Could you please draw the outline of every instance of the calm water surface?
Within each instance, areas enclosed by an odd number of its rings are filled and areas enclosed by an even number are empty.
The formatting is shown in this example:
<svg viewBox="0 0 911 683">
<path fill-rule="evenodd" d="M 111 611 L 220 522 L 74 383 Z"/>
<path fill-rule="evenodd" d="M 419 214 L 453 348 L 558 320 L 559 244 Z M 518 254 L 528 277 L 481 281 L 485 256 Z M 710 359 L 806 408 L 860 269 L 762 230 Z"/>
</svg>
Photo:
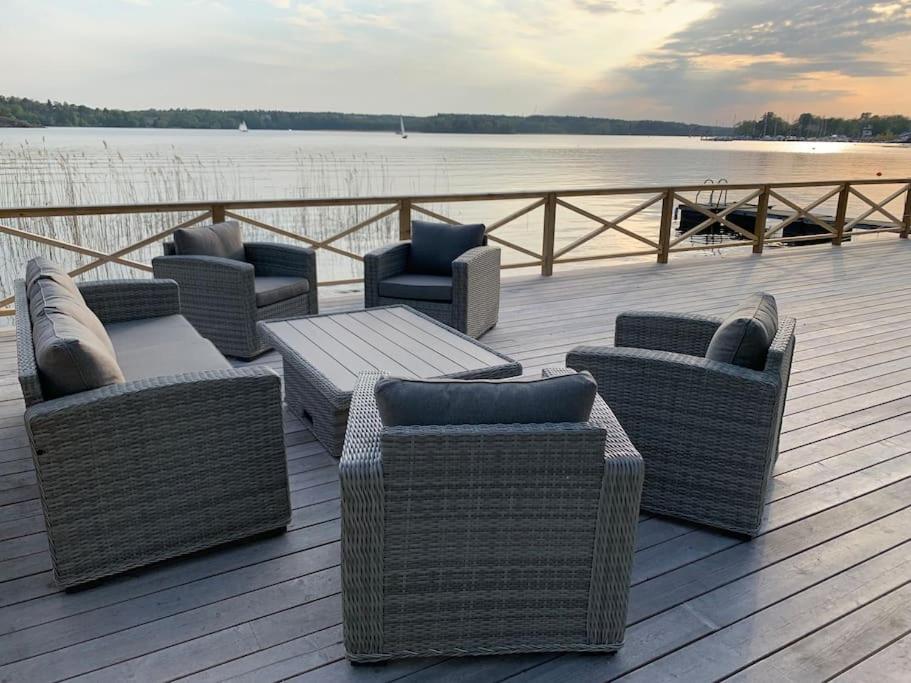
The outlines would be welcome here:
<svg viewBox="0 0 911 683">
<path fill-rule="evenodd" d="M 763 182 L 911 176 L 911 150 L 908 146 L 825 142 L 707 142 L 697 138 L 612 136 L 446 135 L 412 134 L 404 141 L 392 133 L 161 130 L 48 128 L 44 129 L 0 129 L 0 206 L 174 201 L 179 200 L 360 196 L 618 187 L 699 183 L 706 179 L 726 178 L 731 183 Z M 18 221 L 14 226 L 107 251 L 128 244 L 189 216 L 144 216 Z M 250 216 L 289 229 L 324 238 L 379 211 L 382 207 L 247 212 Z M 462 221 L 492 222 L 529 202 L 433 204 L 428 207 Z M 533 250 L 541 250 L 541 209 L 502 229 L 502 236 Z M 359 254 L 395 235 L 395 220 L 389 219 L 337 243 Z M 12 276 L 35 248 L 3 236 L 0 280 L 7 292 Z M 584 208 L 606 218 L 614 218 L 643 200 L 643 195 L 572 200 Z M 560 208 L 556 242 L 566 244 L 596 226 L 591 221 Z M 611 230 L 585 246 L 579 254 L 625 251 L 645 246 Z M 359 276 L 360 264 L 332 254 L 321 254 L 322 279 Z M 658 205 L 623 224 L 652 240 L 657 235 Z M 823 193 L 819 190 L 794 191 L 788 196 L 806 203 Z M 527 257 L 508 249 L 504 261 L 524 261 Z M 46 252 L 76 265 L 85 258 Z M 870 193 L 875 199 L 885 196 L 894 188 L 874 188 Z M 820 208 L 822 212 L 834 213 L 834 199 Z M 133 255 L 149 259 L 157 247 Z"/>
</svg>

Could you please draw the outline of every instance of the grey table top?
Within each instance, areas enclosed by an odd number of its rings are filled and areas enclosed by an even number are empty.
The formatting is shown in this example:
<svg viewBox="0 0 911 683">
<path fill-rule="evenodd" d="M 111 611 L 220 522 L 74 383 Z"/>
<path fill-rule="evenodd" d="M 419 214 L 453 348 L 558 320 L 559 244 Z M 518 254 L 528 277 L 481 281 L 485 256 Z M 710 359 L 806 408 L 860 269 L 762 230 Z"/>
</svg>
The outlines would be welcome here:
<svg viewBox="0 0 911 683">
<path fill-rule="evenodd" d="M 261 323 L 261 328 L 283 356 L 292 353 L 298 354 L 341 391 L 353 391 L 359 372 L 374 370 L 401 377 L 431 378 L 459 374 L 481 369 L 514 364 L 513 360 L 448 327 L 406 306 L 388 306 L 374 309 L 335 313 Z"/>
</svg>

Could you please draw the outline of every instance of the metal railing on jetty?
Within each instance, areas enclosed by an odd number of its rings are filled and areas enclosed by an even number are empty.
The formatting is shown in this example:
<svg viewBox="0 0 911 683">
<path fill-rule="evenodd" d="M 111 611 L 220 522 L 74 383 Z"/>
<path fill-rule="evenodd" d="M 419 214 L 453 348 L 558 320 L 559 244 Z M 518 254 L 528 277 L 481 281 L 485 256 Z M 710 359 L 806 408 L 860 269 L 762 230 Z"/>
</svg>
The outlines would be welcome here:
<svg viewBox="0 0 911 683">
<path fill-rule="evenodd" d="M 364 256 L 339 246 L 339 241 L 385 219 L 397 220 L 399 239 L 409 239 L 412 217 L 418 215 L 453 224 L 458 221 L 427 207 L 470 202 L 496 203 L 509 200 L 529 203 L 486 225 L 488 241 L 519 253 L 523 260 L 504 263 L 504 268 L 540 267 L 541 275 L 550 276 L 556 265 L 623 257 L 654 255 L 659 263 L 666 263 L 672 253 L 729 247 L 751 246 L 754 253 L 761 254 L 766 245 L 825 240 L 836 246 L 855 235 L 890 231 L 906 239 L 911 233 L 911 178 L 732 184 L 724 185 L 726 192 L 741 193 L 735 200 L 712 206 L 698 203 L 698 193 L 718 189 L 717 184 L 461 194 L 275 200 L 209 201 L 115 205 L 0 208 L 0 233 L 90 258 L 71 272 L 77 276 L 111 263 L 151 273 L 150 264 L 129 258 L 133 253 L 169 237 L 175 230 L 205 222 L 232 219 L 286 238 L 360 262 Z M 7 224 L 13 219 L 71 218 L 125 214 L 177 214 L 192 213 L 193 217 L 108 252 Z M 242 213 L 250 210 L 355 207 L 379 207 L 379 211 L 322 239 L 283 228 Z M 501 228 L 541 208 L 543 213 L 541 250 L 504 238 Z M 642 200 L 613 218 L 605 218 L 579 205 L 584 198 L 624 197 Z M 642 247 L 618 252 L 579 253 L 580 248 L 608 231 L 616 231 Z M 558 211 L 568 211 L 591 221 L 595 227 L 565 244 L 556 244 L 559 231 Z M 722 226 L 739 239 L 709 244 L 693 244 L 691 238 Z M 704 219 L 675 233 L 672 227 L 674 212 L 679 205 Z M 630 220 L 649 210 L 658 216 L 657 232 L 629 226 Z M 787 227 L 799 220 L 819 228 L 813 235 L 785 236 Z M 747 206 L 753 217 L 748 228 L 731 220 L 734 214 Z M 13 296 L 0 294 L 0 315 L 13 315 Z M 874 201 L 868 195 L 874 186 L 893 186 L 884 197 Z M 799 203 L 787 195 L 821 192 L 813 201 Z M 829 201 L 837 201 L 834 215 L 818 214 L 818 207 Z M 784 205 L 787 210 L 775 212 L 776 222 L 770 222 L 770 200 Z M 849 199 L 865 207 L 852 217 L 847 216 Z M 321 281 L 322 286 L 359 282 L 355 279 Z M 872 224 L 867 218 L 876 213 L 885 218 Z M 894 203 L 903 205 L 898 211 L 888 207 Z"/>
</svg>

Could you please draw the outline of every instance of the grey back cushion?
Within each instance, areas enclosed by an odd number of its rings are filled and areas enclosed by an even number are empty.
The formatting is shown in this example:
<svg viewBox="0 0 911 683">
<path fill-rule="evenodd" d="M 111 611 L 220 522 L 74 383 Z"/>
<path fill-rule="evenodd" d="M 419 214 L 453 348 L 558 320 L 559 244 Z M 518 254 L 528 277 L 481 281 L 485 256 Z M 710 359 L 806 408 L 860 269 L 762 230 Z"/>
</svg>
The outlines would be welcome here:
<svg viewBox="0 0 911 683">
<path fill-rule="evenodd" d="M 245 261 L 244 247 L 240 225 L 234 220 L 202 227 L 184 228 L 176 230 L 173 236 L 174 250 L 177 255 L 199 255 L 233 259 L 241 261 Z"/>
<path fill-rule="evenodd" d="M 471 249 L 481 246 L 485 243 L 485 226 L 481 224 L 461 225 L 452 225 L 419 221 L 412 221 L 412 232 L 408 268 L 409 272 L 436 275 L 452 275 L 452 261 Z"/>
<path fill-rule="evenodd" d="M 542 378 L 511 380 L 460 380 L 438 379 L 420 380 L 389 378 L 380 379 L 375 388 L 376 403 L 384 426 L 417 425 L 518 424 L 585 422 L 589 419 L 597 390 L 596 382 L 587 371 L 574 374 Z"/>
<path fill-rule="evenodd" d="M 39 256 L 31 259 L 26 266 L 26 276 L 25 280 L 26 284 L 27 292 L 36 285 L 39 280 L 46 279 L 52 280 L 64 287 L 75 296 L 81 297 L 76 283 L 60 265 L 44 257 Z"/>
<path fill-rule="evenodd" d="M 778 330 L 778 315 L 776 302 L 773 296 L 766 293 L 759 292 L 750 296 L 733 312 L 724 321 L 712 337 L 705 358 L 761 371 L 765 366 L 768 350 Z"/>
<path fill-rule="evenodd" d="M 26 264 L 26 289 L 29 305 L 30 315 L 33 321 L 48 300 L 53 305 L 64 306 L 68 315 L 77 319 L 99 339 L 113 355 L 114 351 L 109 336 L 102 323 L 85 302 L 75 282 L 61 266 L 43 257 L 35 257 Z"/>
<path fill-rule="evenodd" d="M 100 322 L 78 295 L 74 296 L 68 288 L 52 279 L 37 279 L 29 293 L 29 301 L 35 357 L 43 392 L 50 399 L 125 381 L 118 363 L 109 338 Z M 103 336 L 95 332 L 100 326 Z"/>
</svg>

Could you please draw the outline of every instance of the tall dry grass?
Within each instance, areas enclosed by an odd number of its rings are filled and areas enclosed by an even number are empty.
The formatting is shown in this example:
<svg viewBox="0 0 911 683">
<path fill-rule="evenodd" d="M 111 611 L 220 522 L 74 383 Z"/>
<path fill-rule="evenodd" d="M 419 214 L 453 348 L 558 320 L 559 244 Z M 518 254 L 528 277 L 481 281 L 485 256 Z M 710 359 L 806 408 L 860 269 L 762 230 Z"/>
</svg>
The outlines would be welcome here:
<svg viewBox="0 0 911 683">
<path fill-rule="evenodd" d="M 198 200 L 382 195 L 393 194 L 390 172 L 384 161 L 355 155 L 313 154 L 299 148 L 293 155 L 290 174 L 286 158 L 280 180 L 271 179 L 268 160 L 237 160 L 184 155 L 176 148 L 127 156 L 105 143 L 102 152 L 54 149 L 42 144 L 0 145 L 0 207 L 37 207 L 67 205 L 136 204 Z M 109 253 L 194 217 L 192 213 L 151 213 L 9 219 L 2 222 L 12 228 Z M 317 240 L 324 239 L 380 211 L 380 206 L 344 206 L 244 211 L 252 218 Z M 0 233 L 0 299 L 12 293 L 14 279 L 21 277 L 26 261 L 40 253 L 73 270 L 94 258 Z M 392 239 L 398 232 L 394 215 L 336 242 L 337 247 L 361 254 Z M 345 257 L 321 250 L 319 256 L 320 277 L 324 280 L 361 277 L 361 264 Z M 85 274 L 82 278 L 148 277 L 147 273 L 116 264 L 108 264 Z M 246 239 L 295 243 L 292 239 L 250 226 L 244 226 Z M 147 263 L 162 250 L 158 242 L 128 254 L 124 258 Z"/>
</svg>

